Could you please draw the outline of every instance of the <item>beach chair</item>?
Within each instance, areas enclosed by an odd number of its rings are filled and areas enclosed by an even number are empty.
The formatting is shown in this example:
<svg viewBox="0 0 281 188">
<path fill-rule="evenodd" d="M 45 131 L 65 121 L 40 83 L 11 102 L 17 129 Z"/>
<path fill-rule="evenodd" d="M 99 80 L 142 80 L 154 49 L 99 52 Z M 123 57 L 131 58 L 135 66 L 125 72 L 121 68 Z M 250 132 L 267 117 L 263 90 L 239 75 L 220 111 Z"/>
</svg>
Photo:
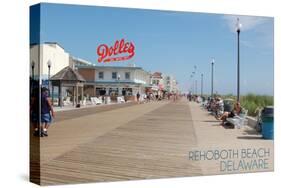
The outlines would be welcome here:
<svg viewBox="0 0 281 188">
<path fill-rule="evenodd" d="M 243 109 L 239 116 L 235 116 L 232 118 L 227 118 L 226 121 L 231 124 L 235 126 L 235 128 L 238 128 L 239 129 L 245 125 L 247 113 L 248 113 L 248 110 Z"/>
<path fill-rule="evenodd" d="M 96 105 L 102 104 L 101 103 L 101 101 L 96 97 L 92 97 L 90 98 L 91 104 Z"/>
<path fill-rule="evenodd" d="M 70 97 L 66 97 L 66 98 L 63 102 L 64 105 L 68 105 L 72 104 L 70 100 Z"/>
<path fill-rule="evenodd" d="M 94 103 L 97 105 L 102 104 L 102 102 L 99 98 L 95 97 L 93 97 Z"/>
<path fill-rule="evenodd" d="M 58 98 L 54 98 L 53 100 L 53 104 L 54 106 L 58 106 L 59 105 L 59 101 Z"/>
<path fill-rule="evenodd" d="M 93 97 L 90 97 L 90 101 L 93 106 L 95 104 L 94 101 Z"/>
<path fill-rule="evenodd" d="M 110 104 L 111 102 L 111 98 L 108 96 L 106 96 L 105 99 L 105 104 Z"/>
<path fill-rule="evenodd" d="M 101 103 L 104 103 L 103 98 L 104 97 L 100 96 L 98 98 L 100 102 L 101 100 Z"/>
<path fill-rule="evenodd" d="M 87 101 L 85 97 L 84 99 L 80 101 L 80 104 L 84 106 L 86 106 L 86 103 Z"/>
<path fill-rule="evenodd" d="M 117 103 L 125 103 L 124 97 L 123 96 L 121 97 L 117 97 Z"/>
</svg>

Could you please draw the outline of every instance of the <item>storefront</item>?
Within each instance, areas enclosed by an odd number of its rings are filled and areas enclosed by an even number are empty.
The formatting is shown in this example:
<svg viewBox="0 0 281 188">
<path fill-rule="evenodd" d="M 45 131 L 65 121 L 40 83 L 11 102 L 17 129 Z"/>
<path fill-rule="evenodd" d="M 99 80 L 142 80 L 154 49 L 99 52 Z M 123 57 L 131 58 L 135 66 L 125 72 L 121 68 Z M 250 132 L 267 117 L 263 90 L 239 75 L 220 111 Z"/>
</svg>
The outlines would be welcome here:
<svg viewBox="0 0 281 188">
<path fill-rule="evenodd" d="M 91 97 L 94 96 L 110 96 L 113 100 L 118 96 L 124 96 L 125 99 L 134 100 L 138 92 L 141 96 L 145 94 L 145 87 L 150 84 L 150 74 L 146 71 L 145 71 L 140 67 L 136 67 L 102 66 L 78 66 L 78 70 L 81 75 L 83 75 L 86 81 L 85 86 L 85 93 Z"/>
</svg>

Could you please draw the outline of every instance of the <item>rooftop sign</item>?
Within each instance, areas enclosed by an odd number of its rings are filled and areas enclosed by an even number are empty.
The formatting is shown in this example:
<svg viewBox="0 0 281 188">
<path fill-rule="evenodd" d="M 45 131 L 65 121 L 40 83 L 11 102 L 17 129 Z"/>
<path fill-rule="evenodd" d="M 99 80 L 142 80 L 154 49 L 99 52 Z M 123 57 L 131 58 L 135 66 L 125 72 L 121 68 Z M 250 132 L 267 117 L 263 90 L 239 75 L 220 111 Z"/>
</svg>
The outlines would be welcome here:
<svg viewBox="0 0 281 188">
<path fill-rule="evenodd" d="M 125 40 L 123 39 L 119 40 L 121 41 L 117 40 L 112 47 L 105 44 L 102 44 L 97 47 L 98 62 L 101 63 L 101 62 L 105 63 L 117 61 L 122 61 L 130 59 L 135 55 L 135 47 L 133 43 L 134 42 L 125 42 Z"/>
</svg>

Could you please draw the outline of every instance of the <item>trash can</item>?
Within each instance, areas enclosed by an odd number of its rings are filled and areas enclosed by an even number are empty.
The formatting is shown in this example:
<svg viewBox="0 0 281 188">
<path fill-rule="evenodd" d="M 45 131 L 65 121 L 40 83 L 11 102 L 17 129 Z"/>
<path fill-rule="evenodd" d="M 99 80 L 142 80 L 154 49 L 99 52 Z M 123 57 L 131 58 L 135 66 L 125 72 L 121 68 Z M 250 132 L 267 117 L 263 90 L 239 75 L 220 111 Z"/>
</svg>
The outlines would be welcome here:
<svg viewBox="0 0 281 188">
<path fill-rule="evenodd" d="M 262 135 L 264 139 L 274 139 L 274 117 L 273 113 L 274 111 L 273 107 L 269 106 L 264 108 L 261 115 L 262 125 L 261 124 L 262 131 Z"/>
<path fill-rule="evenodd" d="M 224 99 L 223 103 L 224 101 L 224 111 L 229 112 L 231 112 L 233 109 L 234 100 L 232 99 Z"/>
</svg>

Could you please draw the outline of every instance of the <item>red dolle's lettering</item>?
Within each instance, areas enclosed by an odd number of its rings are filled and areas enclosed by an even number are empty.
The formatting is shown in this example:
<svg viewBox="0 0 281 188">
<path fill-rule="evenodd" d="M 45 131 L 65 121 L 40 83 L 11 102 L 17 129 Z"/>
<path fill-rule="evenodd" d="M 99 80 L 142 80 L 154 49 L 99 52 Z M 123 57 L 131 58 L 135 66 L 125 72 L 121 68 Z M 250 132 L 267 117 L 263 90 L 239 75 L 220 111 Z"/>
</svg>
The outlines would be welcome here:
<svg viewBox="0 0 281 188">
<path fill-rule="evenodd" d="M 134 44 L 131 42 L 127 42 L 125 43 L 124 39 L 121 39 L 121 41 L 117 40 L 113 46 L 109 47 L 105 44 L 102 44 L 98 46 L 97 51 L 98 57 L 99 55 L 98 62 L 102 62 L 106 63 L 107 62 L 118 61 L 127 60 L 133 57 L 135 53 L 134 51 L 135 49 Z M 124 56 L 115 57 L 121 54 L 128 54 Z"/>
</svg>

